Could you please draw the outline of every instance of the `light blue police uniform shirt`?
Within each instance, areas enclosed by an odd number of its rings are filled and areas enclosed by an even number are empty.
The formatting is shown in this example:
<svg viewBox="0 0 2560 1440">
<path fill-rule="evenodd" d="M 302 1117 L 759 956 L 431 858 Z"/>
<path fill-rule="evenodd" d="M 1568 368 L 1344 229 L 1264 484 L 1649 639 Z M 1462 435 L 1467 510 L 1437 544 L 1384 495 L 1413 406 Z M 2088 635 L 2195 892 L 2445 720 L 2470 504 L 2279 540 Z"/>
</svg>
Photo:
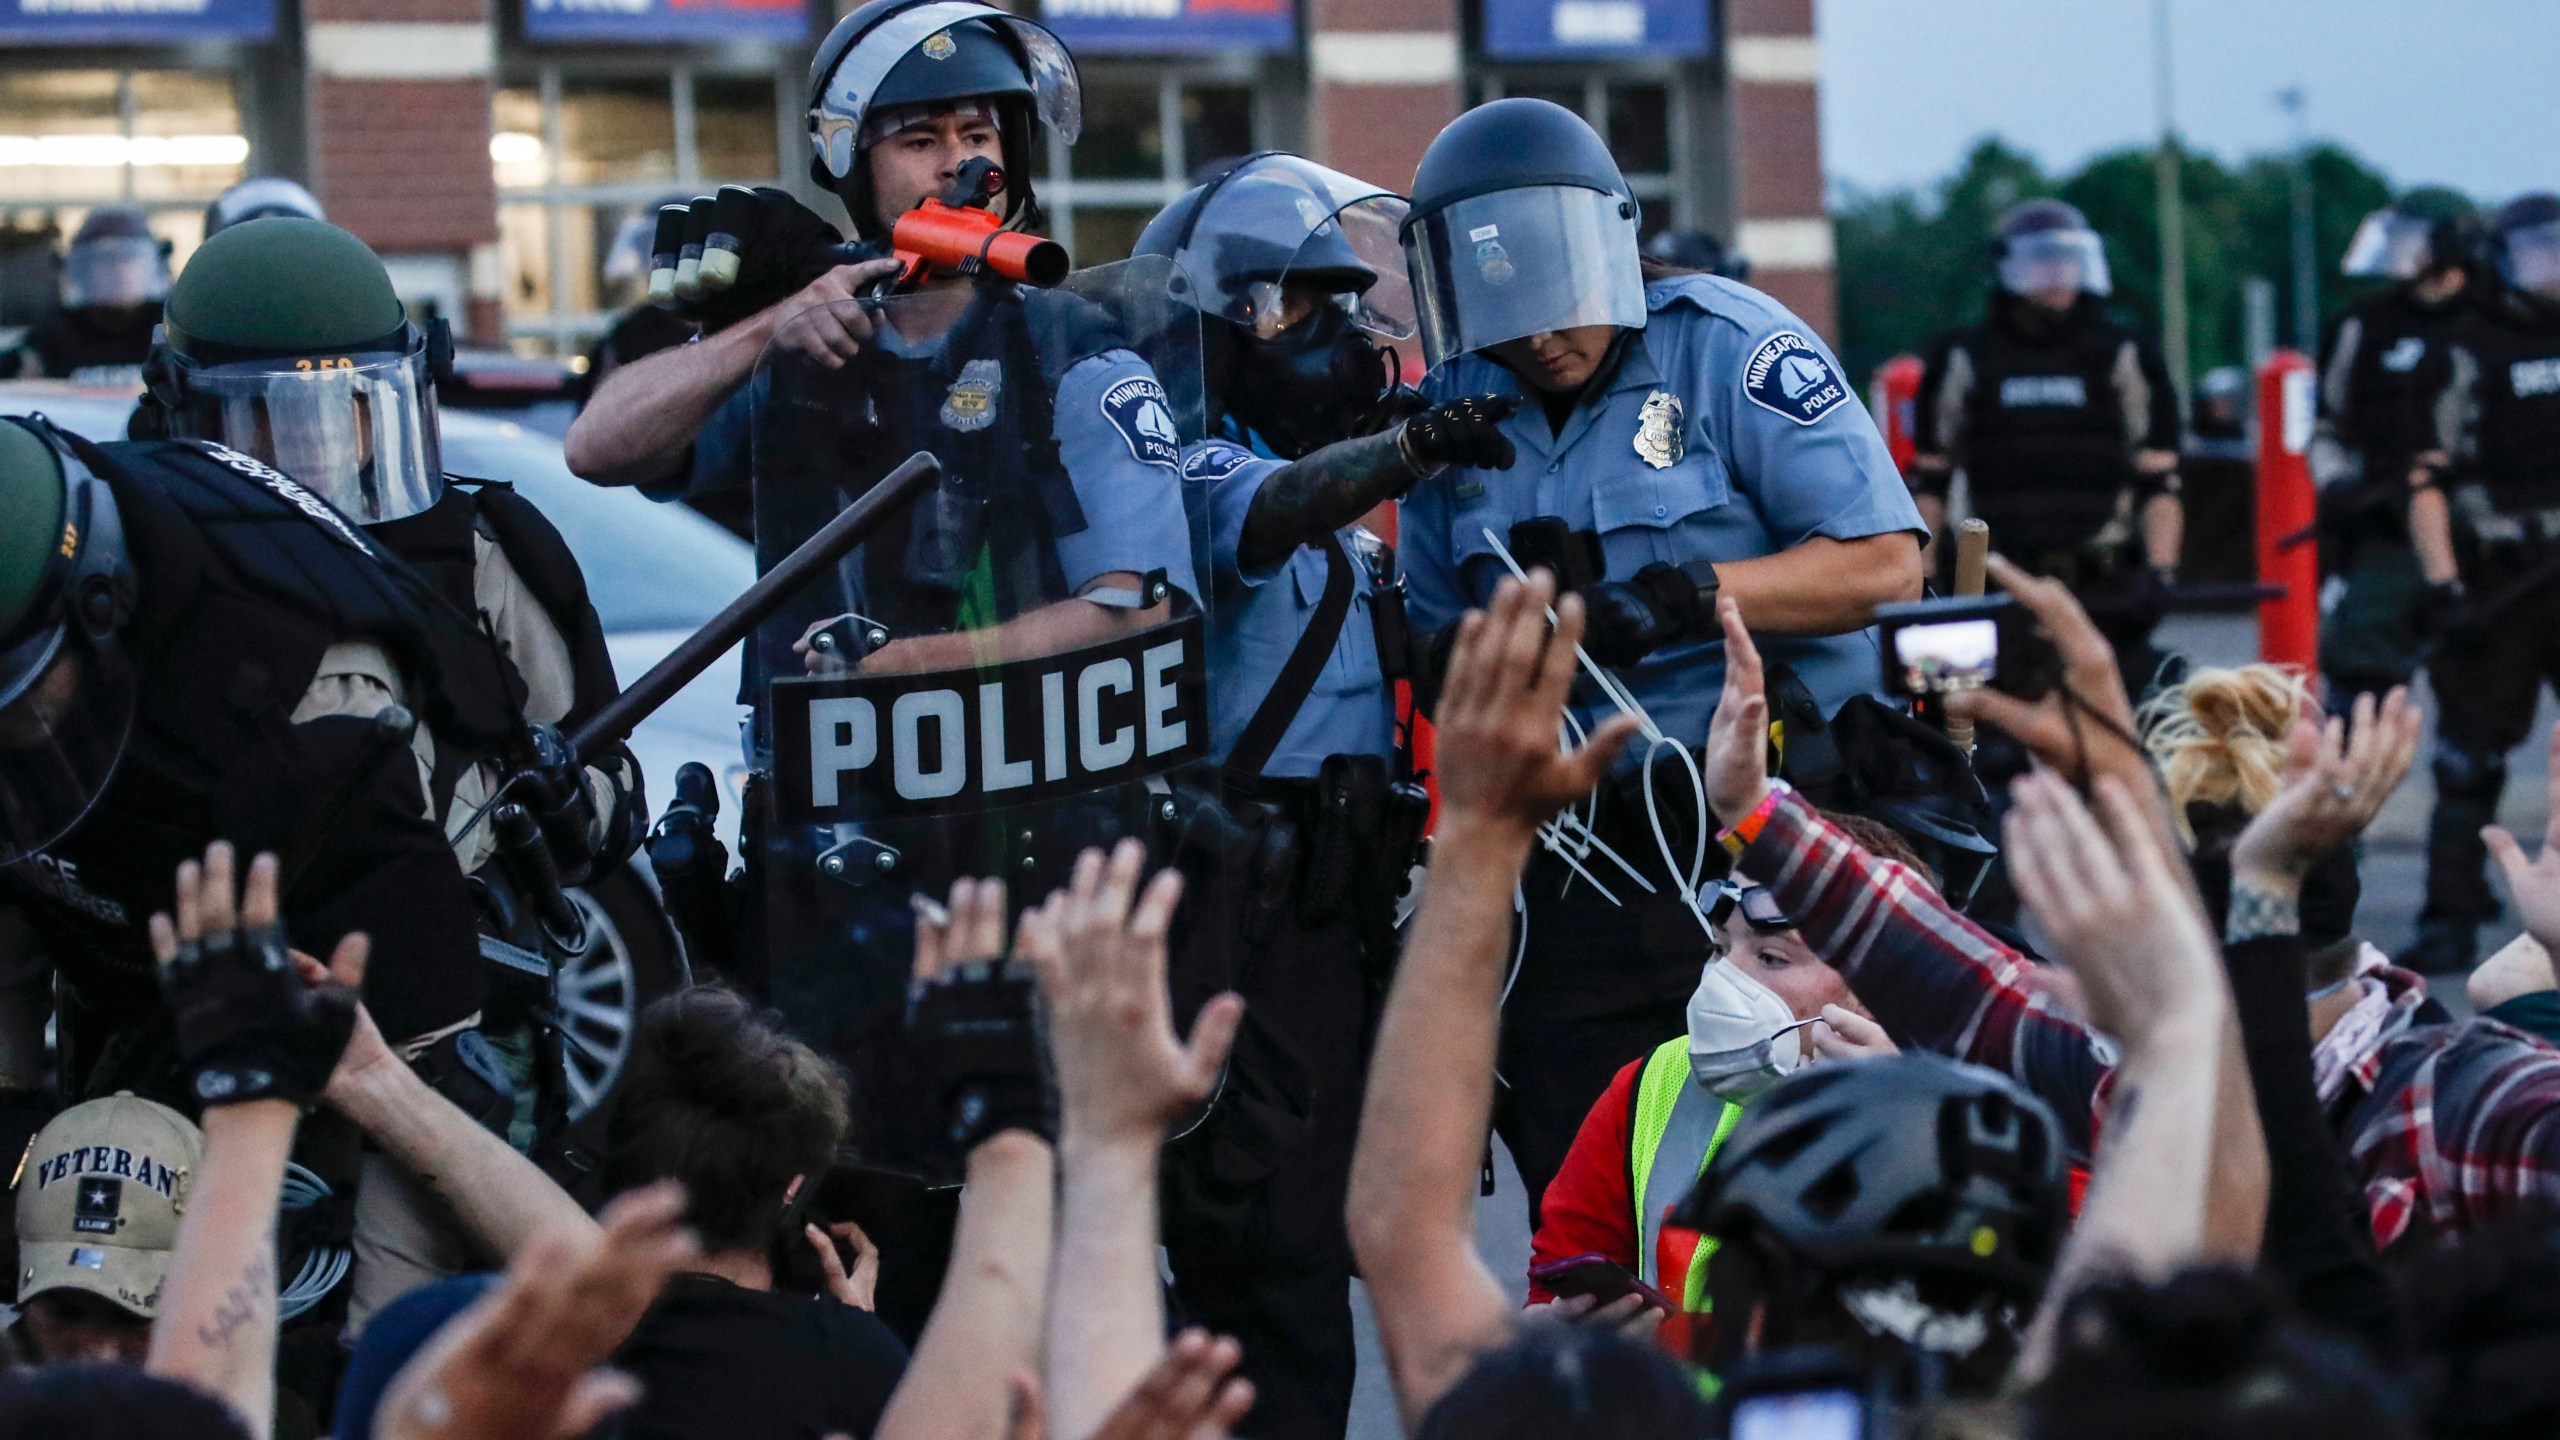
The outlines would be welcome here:
<svg viewBox="0 0 2560 1440">
<path fill-rule="evenodd" d="M 1202 596 L 1179 475 L 1180 449 L 1162 387 L 1145 360 L 1128 349 L 1106 349 L 1076 362 L 1058 379 L 1053 406 L 1055 433 L 1062 462 L 1087 523 L 1082 530 L 1056 541 L 1061 570 L 1071 592 L 1109 573 L 1165 571 L 1171 586 L 1194 598 Z M 755 424 L 770 388 L 762 369 L 723 403 L 696 439 L 691 468 L 680 486 L 651 489 L 652 499 L 675 500 L 717 493 L 751 494 Z"/>
<path fill-rule="evenodd" d="M 1735 561 L 1775 554 L 1820 535 L 1843 541 L 1890 533 L 1926 534 L 1917 510 L 1873 422 L 1834 356 L 1806 324 L 1767 295 L 1719 277 L 1688 274 L 1647 286 L 1648 326 L 1630 343 L 1606 392 L 1571 414 L 1559 436 L 1512 372 L 1484 357 L 1469 355 L 1435 370 L 1426 390 L 1436 400 L 1474 394 L 1524 394 L 1523 405 L 1503 426 L 1519 455 L 1509 470 L 1453 469 L 1423 482 L 1402 502 L 1399 533 L 1415 633 L 1427 636 L 1488 599 L 1504 568 L 1484 531 L 1507 545 L 1514 522 L 1547 515 L 1599 533 L 1609 579 L 1625 581 L 1650 562 Z M 1693 747 L 1702 745 L 1724 680 L 1721 642 L 1706 641 L 1660 651 L 1615 673 L 1668 736 Z M 1879 652 L 1873 628 L 1827 638 L 1754 636 L 1763 654 L 1787 662 L 1829 714 L 1855 693 L 1879 693 Z M 1676 448 L 1661 403 L 1650 449 L 1667 467 L 1650 463 L 1637 445 L 1647 403 L 1658 394 L 1678 405 Z M 1588 725 L 1617 712 L 1587 680 L 1576 688 L 1572 709 Z"/>
<path fill-rule="evenodd" d="M 1185 491 L 1208 520 L 1212 602 L 1209 629 L 1212 760 L 1223 763 L 1274 684 L 1313 618 L 1325 588 L 1329 561 L 1315 546 L 1301 545 L 1275 566 L 1247 572 L 1237 562 L 1245 519 L 1265 479 L 1285 465 L 1231 439 L 1214 439 L 1191 446 L 1182 467 Z M 1332 754 L 1393 755 L 1394 701 L 1381 672 L 1371 612 L 1372 576 L 1363 550 L 1380 542 L 1355 525 L 1336 532 L 1353 571 L 1353 602 L 1324 668 L 1261 773 L 1274 777 L 1314 778 L 1324 758 Z"/>
</svg>

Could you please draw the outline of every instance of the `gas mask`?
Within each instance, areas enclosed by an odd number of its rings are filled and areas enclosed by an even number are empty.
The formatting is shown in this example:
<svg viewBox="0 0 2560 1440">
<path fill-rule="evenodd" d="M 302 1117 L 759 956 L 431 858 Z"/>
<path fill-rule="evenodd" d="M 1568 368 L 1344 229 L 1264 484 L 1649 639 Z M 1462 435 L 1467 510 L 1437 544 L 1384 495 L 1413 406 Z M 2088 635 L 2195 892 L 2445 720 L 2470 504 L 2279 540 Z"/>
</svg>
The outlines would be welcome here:
<svg viewBox="0 0 2560 1440">
<path fill-rule="evenodd" d="M 1338 304 L 1320 302 L 1296 324 L 1265 340 L 1237 325 L 1237 383 L 1227 389 L 1229 407 L 1276 455 L 1294 460 L 1332 443 L 1374 431 L 1383 401 L 1399 377 L 1394 353 L 1373 343 Z"/>
<path fill-rule="evenodd" d="M 1724 957 L 1707 965 L 1686 1009 L 1692 1073 L 1698 1084 L 1722 1100 L 1745 1101 L 1772 1086 L 1803 1062 L 1802 1029 L 1790 1007 L 1764 984 Z"/>
</svg>

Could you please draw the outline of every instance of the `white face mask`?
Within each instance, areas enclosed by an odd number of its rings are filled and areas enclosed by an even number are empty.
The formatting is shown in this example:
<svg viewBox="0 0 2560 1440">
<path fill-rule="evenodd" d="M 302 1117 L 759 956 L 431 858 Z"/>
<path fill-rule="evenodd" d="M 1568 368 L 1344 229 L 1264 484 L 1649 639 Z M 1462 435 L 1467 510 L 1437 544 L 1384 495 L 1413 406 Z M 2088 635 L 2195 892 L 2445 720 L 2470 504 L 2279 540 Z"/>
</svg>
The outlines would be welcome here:
<svg viewBox="0 0 2560 1440">
<path fill-rule="evenodd" d="M 1707 965 L 1686 1009 L 1692 1074 L 1701 1086 L 1722 1099 L 1742 1101 L 1767 1089 L 1802 1062 L 1802 1032 L 1790 1007 L 1767 986 L 1726 958 Z"/>
</svg>

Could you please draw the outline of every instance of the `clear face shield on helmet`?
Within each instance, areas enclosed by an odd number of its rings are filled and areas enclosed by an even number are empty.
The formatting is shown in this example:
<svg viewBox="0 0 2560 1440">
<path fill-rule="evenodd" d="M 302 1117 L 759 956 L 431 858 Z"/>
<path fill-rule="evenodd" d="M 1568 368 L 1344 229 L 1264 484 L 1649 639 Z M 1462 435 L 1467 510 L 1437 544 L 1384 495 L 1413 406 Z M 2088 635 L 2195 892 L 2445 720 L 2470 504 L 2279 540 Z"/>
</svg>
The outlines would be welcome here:
<svg viewBox="0 0 2560 1440">
<path fill-rule="evenodd" d="M 1409 223 L 1404 238 L 1426 362 L 1435 368 L 1451 358 L 1527 336 L 1599 324 L 1641 330 L 1647 317 L 1633 200 L 1576 185 L 1514 188 L 1459 200 Z"/>
<path fill-rule="evenodd" d="M 1202 300 L 1201 309 L 1245 328 L 1259 340 L 1270 340 L 1305 318 L 1310 303 L 1328 303 L 1343 311 L 1355 326 L 1388 343 L 1410 340 L 1417 326 L 1398 233 L 1409 208 L 1401 197 L 1297 156 L 1272 155 L 1254 158 L 1212 188 L 1173 259 Z"/>
<path fill-rule="evenodd" d="M 172 408 L 172 435 L 213 440 L 265 462 L 313 491 L 360 524 L 374 524 L 414 515 L 432 507 L 443 491 L 432 364 L 428 346 L 409 351 L 243 362 L 185 370 L 182 398 Z"/>
<path fill-rule="evenodd" d="M 2500 242 L 2500 271 L 2506 282 L 2517 289 L 2531 292 L 2548 299 L 2560 300 L 2560 220 L 2505 232 Z"/>
<path fill-rule="evenodd" d="M 2111 282 L 2102 241 L 2093 230 L 2080 229 L 2035 231 L 2005 239 L 1997 276 L 2003 290 L 2021 297 L 2068 292 L 2103 296 L 2111 293 Z"/>
<path fill-rule="evenodd" d="M 955 25 L 977 20 L 1004 33 L 1020 47 L 1033 87 L 1033 107 L 1040 122 L 1070 146 L 1081 132 L 1081 84 L 1073 61 L 1062 42 L 1041 24 L 971 0 L 935 0 L 894 14 L 866 31 L 838 64 L 810 112 L 813 143 L 823 164 L 837 177 L 849 175 L 861 146 L 861 129 L 880 85 L 904 58 Z"/>
<path fill-rule="evenodd" d="M 74 244 L 65 257 L 61 288 L 62 304 L 69 309 L 137 306 L 165 300 L 172 280 L 168 261 L 157 239 L 136 235 L 96 239 Z"/>
<path fill-rule="evenodd" d="M 2350 241 L 2340 264 L 2341 275 L 2409 280 L 2425 272 L 2432 264 L 2431 222 L 2385 207 L 2365 216 Z"/>
</svg>

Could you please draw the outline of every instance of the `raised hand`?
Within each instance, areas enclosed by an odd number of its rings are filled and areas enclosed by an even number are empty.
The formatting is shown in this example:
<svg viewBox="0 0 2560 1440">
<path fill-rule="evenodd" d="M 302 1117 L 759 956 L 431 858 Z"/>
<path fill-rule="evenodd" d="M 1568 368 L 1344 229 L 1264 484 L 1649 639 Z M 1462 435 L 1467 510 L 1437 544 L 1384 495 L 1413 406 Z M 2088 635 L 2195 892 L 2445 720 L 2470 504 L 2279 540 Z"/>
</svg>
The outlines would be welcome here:
<svg viewBox="0 0 2560 1440">
<path fill-rule="evenodd" d="M 2555 770 L 2548 781 L 2547 802 L 2551 807 L 2540 853 L 2529 860 L 2514 835 L 2495 824 L 2483 829 L 2482 837 L 2505 875 L 2526 932 L 2550 954 L 2560 955 L 2560 770 Z M 2555 727 L 2548 741 L 2550 756 L 2560 760 L 2560 727 Z"/>
<path fill-rule="evenodd" d="M 856 1222 L 844 1221 L 823 1228 L 813 1223 L 804 1226 L 804 1236 L 819 1255 L 827 1293 L 839 1302 L 856 1309 L 873 1311 L 880 1264 L 879 1249 Z M 849 1271 L 844 1264 L 838 1242 L 854 1251 L 855 1260 Z"/>
<path fill-rule="evenodd" d="M 947 908 L 919 895 L 915 900 L 916 941 L 907 1025 L 922 1058 L 931 1066 L 948 1110 L 951 1139 L 965 1150 L 1008 1129 L 1049 1137 L 1054 1133 L 1039 1030 L 1033 970 L 1003 958 L 1006 889 L 1000 880 L 955 880 Z"/>
<path fill-rule="evenodd" d="M 148 924 L 164 997 L 174 1017 L 179 1055 L 197 1099 L 208 1107 L 275 1098 L 303 1106 L 321 1097 L 349 1044 L 359 1010 L 353 982 L 331 979 L 308 984 L 286 944 L 278 908 L 278 862 L 273 854 L 259 854 L 250 864 L 245 889 L 235 889 L 235 853 L 229 842 L 214 841 L 201 862 L 183 861 L 176 876 L 175 917 L 155 912 Z M 329 974 L 350 976 L 360 984 L 368 944 L 360 933 L 340 940 Z"/>
<path fill-rule="evenodd" d="M 2368 827 L 2413 765 L 2422 732 L 2422 716 L 2409 701 L 2406 687 L 2394 687 L 2378 707 L 2370 694 L 2358 697 L 2351 720 L 2332 716 L 2324 725 L 2299 718 L 2288 735 L 2283 788 L 2251 821 L 2234 842 L 2230 860 L 2235 873 L 2300 878 L 2323 856 L 2348 843 Z"/>
<path fill-rule="evenodd" d="M 1516 448 L 1500 427 L 1521 404 L 1518 396 L 1479 395 L 1449 401 L 1403 421 L 1397 446 L 1409 466 L 1425 475 L 1445 466 L 1508 470 L 1516 461 Z"/>
<path fill-rule="evenodd" d="M 1177 871 L 1160 872 L 1138 892 L 1146 854 L 1140 842 L 1124 839 L 1107 858 L 1098 848 L 1080 855 L 1069 884 L 1026 919 L 1021 946 L 1041 976 L 1058 1079 L 1064 1140 L 1157 1142 L 1168 1123 L 1211 1093 L 1243 1016 L 1244 1001 L 1233 993 L 1220 994 L 1201 1008 L 1188 1044 L 1176 1038 L 1167 986 L 1167 935 L 1184 884 Z"/>
<path fill-rule="evenodd" d="M 1611 717 L 1577 750 L 1562 752 L 1559 739 L 1563 707 L 1576 671 L 1574 647 L 1583 633 L 1583 607 L 1576 596 L 1556 600 L 1553 577 L 1541 569 L 1524 582 L 1505 578 L 1484 610 L 1469 612 L 1460 622 L 1436 715 L 1443 823 L 1481 823 L 1527 835 L 1598 783 L 1637 726 L 1628 716 Z M 1551 639 L 1545 613 L 1552 603 L 1558 615 Z"/>
<path fill-rule="evenodd" d="M 679 1184 L 663 1182 L 626 1193 L 606 1207 L 599 1231 L 548 1230 L 517 1256 L 497 1290 L 445 1326 L 394 1380 L 377 1417 L 374 1435 L 389 1440 L 563 1440 L 585 1433 L 638 1398 L 639 1386 L 630 1376 L 604 1367 L 672 1277 L 699 1258 L 699 1246 L 680 1222 L 685 1200 Z"/>
<path fill-rule="evenodd" d="M 1737 602 L 1725 597 L 1719 601 L 1718 616 L 1725 636 L 1725 673 L 1722 694 L 1711 724 L 1705 751 L 1704 774 L 1709 808 L 1720 823 L 1731 825 L 1756 810 L 1769 793 L 1770 783 L 1767 767 L 1768 717 L 1762 662 L 1741 619 Z"/>
<path fill-rule="evenodd" d="M 2113 773 L 2129 782 L 2149 771 L 2137 738 L 2131 708 L 2112 649 L 2066 586 L 2056 579 L 2031 576 L 1996 553 L 1988 561 L 1989 575 L 2030 612 L 2055 645 L 2062 663 L 2063 681 L 2053 693 L 2032 702 L 1986 687 L 1952 693 L 1945 698 L 1948 716 L 1992 724 L 2015 738 L 2043 763 L 2084 788 L 2096 774 Z"/>
<path fill-rule="evenodd" d="M 2112 775 L 2098 779 L 2096 816 L 2056 774 L 2040 767 L 2015 783 L 2004 848 L 2018 893 L 2081 988 L 2092 1023 L 2132 1051 L 2143 1049 L 2158 1026 L 2191 1014 L 2194 1001 L 2219 997 L 2221 981 L 2217 946 L 2149 811 L 2149 803 Z"/>
</svg>

